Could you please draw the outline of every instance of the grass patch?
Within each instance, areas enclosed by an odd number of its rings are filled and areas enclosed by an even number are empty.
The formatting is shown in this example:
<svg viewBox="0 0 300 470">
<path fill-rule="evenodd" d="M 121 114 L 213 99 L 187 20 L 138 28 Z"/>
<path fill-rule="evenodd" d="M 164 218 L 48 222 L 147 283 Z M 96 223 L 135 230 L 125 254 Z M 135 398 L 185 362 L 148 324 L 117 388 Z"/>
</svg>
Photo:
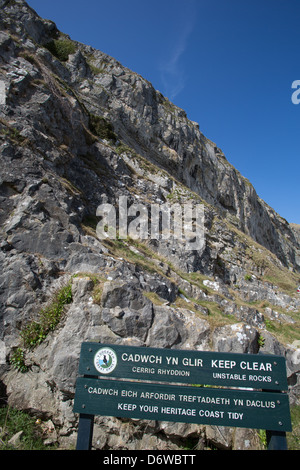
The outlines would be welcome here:
<svg viewBox="0 0 300 470">
<path fill-rule="evenodd" d="M 278 286 L 281 291 L 293 297 L 295 295 L 299 281 L 299 274 L 292 273 L 287 270 L 289 269 L 284 268 L 280 269 L 274 265 L 269 265 L 266 270 L 264 274 L 264 279 L 277 286 Z"/>
<path fill-rule="evenodd" d="M 276 337 L 278 341 L 284 344 L 290 344 L 297 340 L 299 340 L 300 322 L 292 324 L 280 323 L 276 321 L 265 318 L 265 323 L 267 331 L 268 331 Z"/>
<path fill-rule="evenodd" d="M 161 299 L 158 294 L 154 292 L 144 291 L 143 290 L 143 295 L 147 298 L 155 305 L 161 306 L 162 305 L 165 303 L 165 300 Z"/>
<path fill-rule="evenodd" d="M 115 240 L 111 239 L 102 240 L 103 245 L 109 249 L 110 253 L 117 257 L 121 257 L 125 260 L 136 265 L 145 270 L 151 273 L 155 273 L 156 272 L 164 276 L 163 272 L 159 268 L 155 262 L 150 258 L 148 258 L 145 252 L 140 251 L 140 243 L 138 249 L 140 253 L 131 250 L 130 248 L 131 244 L 130 241 L 118 239 Z"/>
<path fill-rule="evenodd" d="M 56 40 L 51 41 L 47 44 L 45 46 L 54 56 L 62 62 L 66 62 L 67 61 L 70 54 L 74 54 L 76 52 L 76 48 L 74 43 L 70 40 L 66 39 L 60 39 Z"/>
<path fill-rule="evenodd" d="M 11 140 L 14 144 L 18 145 L 23 146 L 29 143 L 29 140 L 21 135 L 20 131 L 9 124 L 5 119 L 1 118 L 0 117 L 0 122 L 1 126 L 0 131 L 0 135 L 7 139 Z"/>
<path fill-rule="evenodd" d="M 89 128 L 92 133 L 102 139 L 105 139 L 114 143 L 116 143 L 117 139 L 117 137 L 115 133 L 114 132 L 112 124 L 104 118 L 90 113 L 89 118 Z"/>
<path fill-rule="evenodd" d="M 72 303 L 72 297 L 71 282 L 65 286 L 56 293 L 51 303 L 45 308 L 40 311 L 39 320 L 30 322 L 21 332 L 21 336 L 24 342 L 25 347 L 32 348 L 41 343 L 46 337 L 50 331 L 54 330 L 59 322 L 65 305 Z"/>
<path fill-rule="evenodd" d="M 44 445 L 45 436 L 44 436 L 38 420 L 25 412 L 7 407 L 3 408 L 0 408 L 0 450 L 45 450 L 50 448 Z M 15 445 L 9 444 L 9 440 L 20 431 L 22 431 L 22 435 Z"/>
<path fill-rule="evenodd" d="M 86 272 L 82 272 L 74 275 L 74 278 L 89 278 L 93 283 L 92 297 L 95 304 L 101 305 L 101 301 L 104 283 L 108 280 L 105 277 L 98 274 Z"/>
<path fill-rule="evenodd" d="M 72 287 L 71 282 L 57 291 L 50 304 L 40 311 L 38 319 L 30 322 L 21 330 L 20 335 L 23 342 L 24 348 L 28 350 L 32 349 L 42 342 L 46 338 L 49 333 L 55 329 L 59 322 L 63 313 L 65 305 L 72 303 Z M 28 370 L 25 359 L 25 350 L 19 347 L 12 354 L 10 358 L 10 362 L 15 368 L 21 372 L 27 372 Z"/>
<path fill-rule="evenodd" d="M 248 272 L 246 276 L 250 276 L 253 274 L 261 279 L 261 281 L 266 281 L 278 287 L 279 290 L 284 293 L 291 296 L 295 296 L 297 287 L 299 284 L 299 273 L 292 272 L 286 267 L 280 265 L 277 258 L 271 251 L 255 242 L 251 237 L 240 231 L 229 223 L 227 223 L 228 227 L 236 236 L 238 241 L 245 247 L 245 251 L 244 255 L 255 264 L 257 271 L 252 273 Z M 245 280 L 251 280 L 249 278 Z"/>
<path fill-rule="evenodd" d="M 287 435 L 287 439 L 288 449 L 291 450 L 300 450 L 300 405 L 293 405 L 295 406 L 291 406 L 291 418 L 293 431 L 286 434 Z"/>
<path fill-rule="evenodd" d="M 91 71 L 94 75 L 98 75 L 103 73 L 106 71 L 102 68 L 96 67 L 96 66 L 89 62 L 88 63 L 89 67 Z"/>
</svg>

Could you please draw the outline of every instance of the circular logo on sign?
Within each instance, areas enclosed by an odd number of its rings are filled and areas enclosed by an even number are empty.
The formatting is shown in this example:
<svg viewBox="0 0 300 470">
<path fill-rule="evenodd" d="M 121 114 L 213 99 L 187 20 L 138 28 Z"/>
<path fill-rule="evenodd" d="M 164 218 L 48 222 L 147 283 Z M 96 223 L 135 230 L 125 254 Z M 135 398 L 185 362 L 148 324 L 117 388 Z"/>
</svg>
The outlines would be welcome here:
<svg viewBox="0 0 300 470">
<path fill-rule="evenodd" d="M 98 371 L 103 374 L 108 374 L 112 372 L 115 368 L 117 364 L 117 357 L 115 352 L 110 348 L 102 348 L 95 354 L 94 359 L 94 365 L 97 370 Z"/>
</svg>

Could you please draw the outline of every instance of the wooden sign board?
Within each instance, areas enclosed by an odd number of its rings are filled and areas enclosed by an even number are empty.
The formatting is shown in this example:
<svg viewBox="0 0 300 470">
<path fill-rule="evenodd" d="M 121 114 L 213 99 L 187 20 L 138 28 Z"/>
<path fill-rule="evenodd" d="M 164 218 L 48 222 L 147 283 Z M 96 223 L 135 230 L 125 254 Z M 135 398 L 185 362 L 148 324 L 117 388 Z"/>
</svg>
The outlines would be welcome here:
<svg viewBox="0 0 300 470">
<path fill-rule="evenodd" d="M 194 386 L 181 386 L 161 384 L 143 383 L 113 380 L 84 378 L 78 378 L 76 386 L 75 404 L 74 411 L 80 413 L 128 418 L 216 425 L 260 429 L 271 429 L 275 431 L 291 431 L 289 403 L 287 395 L 278 393 L 210 388 Z"/>
<path fill-rule="evenodd" d="M 109 345 L 89 342 L 82 345 L 79 368 L 79 374 L 152 381 L 196 384 L 251 388 L 257 389 L 288 390 L 285 361 L 282 356 L 209 352 L 124 346 L 120 345 Z"/>
<path fill-rule="evenodd" d="M 77 449 L 90 449 L 93 431 L 93 415 L 113 416 L 119 418 L 141 419 L 260 429 L 266 429 L 268 449 L 287 449 L 285 432 L 292 430 L 288 395 L 280 392 L 288 390 L 285 358 L 281 356 L 227 353 L 127 346 L 87 342 L 82 344 L 79 366 L 79 375 L 83 375 L 77 379 L 74 403 L 74 412 L 80 414 L 77 444 Z"/>
</svg>

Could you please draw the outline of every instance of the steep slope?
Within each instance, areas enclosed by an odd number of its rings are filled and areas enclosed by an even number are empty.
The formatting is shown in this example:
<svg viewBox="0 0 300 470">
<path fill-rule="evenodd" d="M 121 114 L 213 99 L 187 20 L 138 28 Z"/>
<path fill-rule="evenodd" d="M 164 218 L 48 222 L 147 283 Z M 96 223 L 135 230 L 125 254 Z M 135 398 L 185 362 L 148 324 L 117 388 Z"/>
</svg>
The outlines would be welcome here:
<svg viewBox="0 0 300 470">
<path fill-rule="evenodd" d="M 102 52 L 74 41 L 58 31 L 54 23 L 42 19 L 22 0 L 0 0 L 1 14 L 0 50 L 1 70 L 0 80 L 5 84 L 6 98 L 0 110 L 1 177 L 0 184 L 1 259 L 0 278 L 1 321 L 0 342 L 0 368 L 2 387 L 10 404 L 35 411 L 57 422 L 60 443 L 72 441 L 76 435 L 76 419 L 71 411 L 80 345 L 85 340 L 170 348 L 248 352 L 261 351 L 284 354 L 287 359 L 292 402 L 298 403 L 299 352 L 296 341 L 299 337 L 300 297 L 295 293 L 299 280 L 299 241 L 293 228 L 259 198 L 251 184 L 230 165 L 219 148 L 201 133 L 197 124 L 189 121 L 184 111 L 173 105 L 145 80 Z M 128 205 L 141 204 L 150 211 L 151 204 L 201 204 L 204 208 L 205 244 L 198 250 L 187 250 L 178 239 L 98 239 L 96 231 L 98 206 L 106 202 L 118 207 L 119 196 L 128 198 Z M 101 448 L 136 448 L 140 446 L 176 448 L 189 436 L 201 447 L 205 439 L 220 447 L 238 448 L 247 437 L 224 432 L 222 440 L 214 428 L 192 426 L 135 424 L 128 428 L 116 420 L 103 419 L 98 431 Z M 252 447 L 259 446 L 255 432 L 251 436 Z M 126 434 L 127 444 L 121 444 L 121 433 Z M 57 304 L 57 290 L 62 301 Z"/>
</svg>

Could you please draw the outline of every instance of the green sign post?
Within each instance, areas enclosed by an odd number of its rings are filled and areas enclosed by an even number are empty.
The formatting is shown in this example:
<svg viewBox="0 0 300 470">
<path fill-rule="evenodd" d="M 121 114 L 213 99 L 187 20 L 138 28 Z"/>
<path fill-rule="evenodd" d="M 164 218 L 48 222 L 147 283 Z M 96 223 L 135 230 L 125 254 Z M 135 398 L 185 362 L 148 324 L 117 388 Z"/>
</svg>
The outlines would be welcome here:
<svg viewBox="0 0 300 470">
<path fill-rule="evenodd" d="M 105 416 L 129 417 L 130 418 L 205 424 L 249 428 L 281 430 L 291 430 L 289 416 L 289 404 L 287 396 L 279 393 L 246 391 L 198 387 L 190 387 L 129 382 L 122 381 L 81 378 L 77 381 L 75 413 L 99 414 Z"/>
<path fill-rule="evenodd" d="M 285 359 L 280 356 L 225 353 L 135 347 L 94 343 L 83 343 L 80 357 L 79 374 L 83 376 L 77 379 L 73 411 L 80 414 L 77 448 L 85 448 L 90 445 L 93 416 L 98 415 L 151 420 L 206 424 L 224 426 L 262 429 L 266 429 L 271 442 L 275 439 L 282 438 L 281 448 L 286 446 L 285 431 L 291 431 L 291 424 L 288 395 L 281 390 L 287 390 Z M 89 433 L 88 444 L 82 442 L 83 430 L 87 426 Z M 211 384 L 215 388 L 207 388 Z"/>
<path fill-rule="evenodd" d="M 198 351 L 151 348 L 111 345 L 101 345 L 94 343 L 83 343 L 79 367 L 79 375 L 98 375 L 137 380 L 198 384 L 278 390 L 287 390 L 288 386 L 286 374 L 285 358 L 280 356 L 208 352 Z M 112 367 L 108 368 L 104 362 L 101 368 L 101 351 L 104 356 L 106 351 L 107 360 L 113 360 Z M 94 359 L 97 353 L 99 358 L 98 364 Z M 111 349 L 115 354 L 110 354 Z"/>
</svg>

